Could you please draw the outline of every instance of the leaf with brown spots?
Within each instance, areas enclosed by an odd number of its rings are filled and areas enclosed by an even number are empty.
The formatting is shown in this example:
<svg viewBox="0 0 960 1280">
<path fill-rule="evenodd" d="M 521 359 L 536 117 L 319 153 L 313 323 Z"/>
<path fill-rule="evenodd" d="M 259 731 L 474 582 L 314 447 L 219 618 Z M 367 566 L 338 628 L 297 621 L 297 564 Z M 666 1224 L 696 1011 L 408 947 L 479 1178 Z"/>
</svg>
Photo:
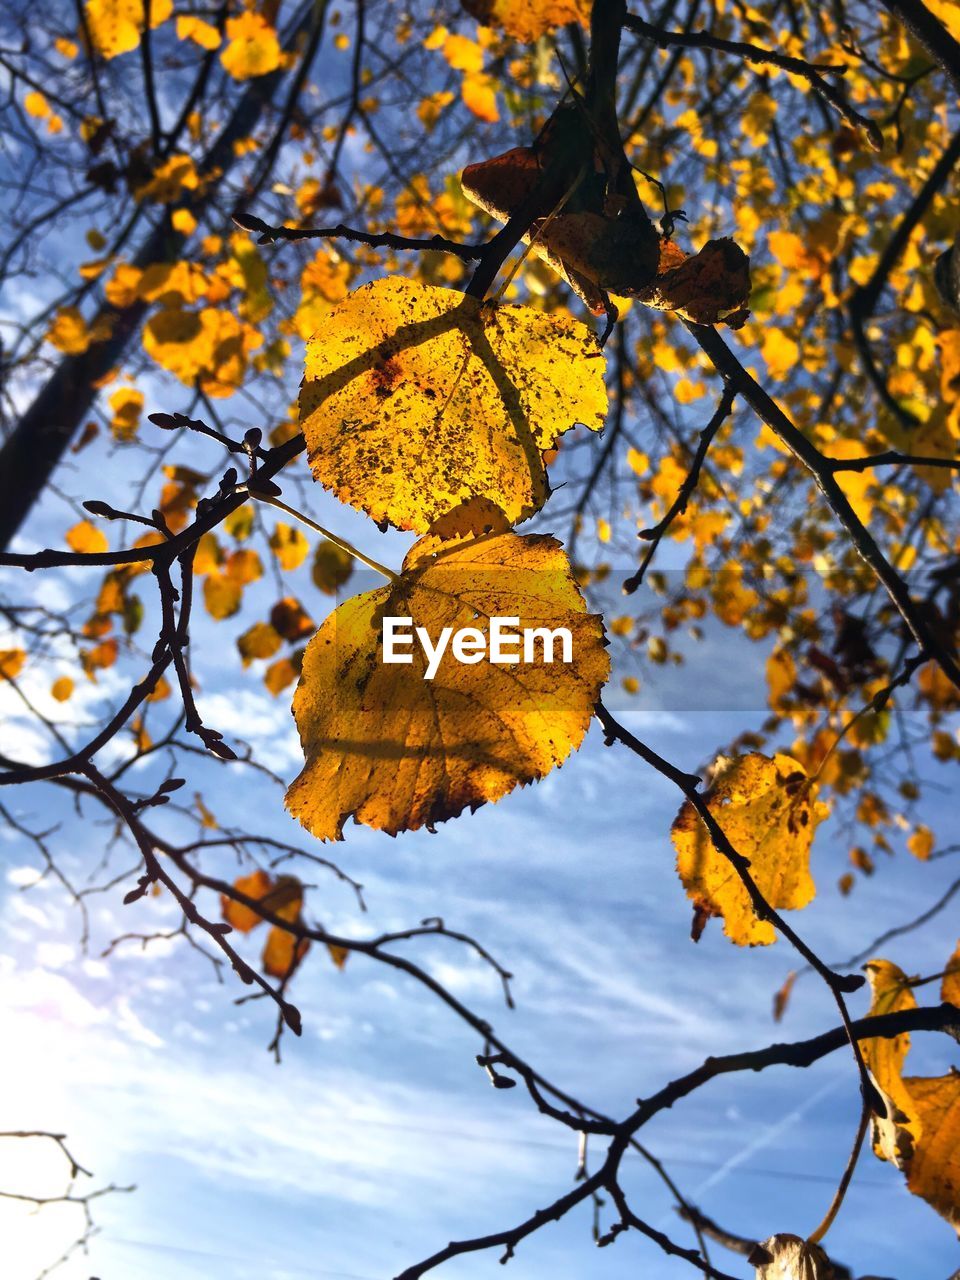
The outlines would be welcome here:
<svg viewBox="0 0 960 1280">
<path fill-rule="evenodd" d="M 806 907 L 816 894 L 809 868 L 809 852 L 817 825 L 828 813 L 827 806 L 816 800 L 816 786 L 792 757 L 780 754 L 772 758 L 755 753 L 729 758 L 717 758 L 712 784 L 706 796 L 710 810 L 737 852 L 750 860 L 750 872 L 767 902 L 777 909 Z M 699 914 L 723 916 L 725 934 L 738 945 L 772 944 L 777 938 L 773 925 L 756 917 L 746 889 L 729 861 L 716 849 L 693 806 L 686 800 L 670 830 L 677 853 L 677 871 Z"/>
<path fill-rule="evenodd" d="M 397 527 L 426 533 L 435 520 L 475 497 L 487 498 L 503 511 L 511 525 L 541 508 L 549 492 L 542 454 L 578 421 L 595 430 L 602 426 L 607 406 L 603 358 L 592 330 L 570 317 L 513 305 L 484 304 L 457 292 L 395 277 L 377 280 L 355 291 L 332 311 L 324 328 L 307 346 L 306 375 L 300 394 L 300 416 L 314 477 L 347 503 Z"/>
<path fill-rule="evenodd" d="M 523 537 L 511 533 L 447 542 L 425 537 L 408 552 L 403 571 L 392 583 L 344 602 L 325 622 L 307 648 L 293 708 L 306 758 L 304 769 L 287 791 L 287 808 L 311 833 L 324 840 L 340 839 L 347 818 L 393 834 L 446 820 L 543 776 L 581 744 L 609 666 L 600 618 L 588 614 L 560 544 L 550 537 Z M 491 615 L 519 619 L 519 627 L 568 628 L 572 639 L 572 662 L 544 662 L 544 644 L 537 643 L 530 664 L 459 663 L 449 645 L 432 680 L 424 680 L 426 661 L 417 641 L 409 651 L 413 664 L 393 665 L 382 662 L 382 617 L 410 617 L 437 644 L 442 628 L 474 628 L 486 638 Z"/>
</svg>

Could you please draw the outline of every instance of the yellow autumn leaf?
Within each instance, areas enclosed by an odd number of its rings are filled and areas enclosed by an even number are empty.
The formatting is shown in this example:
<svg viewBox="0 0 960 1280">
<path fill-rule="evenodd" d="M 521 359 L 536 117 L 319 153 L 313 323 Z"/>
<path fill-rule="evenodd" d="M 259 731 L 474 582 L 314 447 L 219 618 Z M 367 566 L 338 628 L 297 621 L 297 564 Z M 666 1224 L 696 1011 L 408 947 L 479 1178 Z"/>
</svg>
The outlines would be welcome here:
<svg viewBox="0 0 960 1280">
<path fill-rule="evenodd" d="M 532 43 L 560 26 L 575 22 L 585 27 L 589 24 L 592 0 L 463 0 L 464 6 L 482 25 L 500 28 L 508 35 L 521 42 Z"/>
<path fill-rule="evenodd" d="M 128 439 L 135 435 L 139 424 L 144 402 L 144 394 L 135 388 L 120 388 L 109 396 L 109 404 L 112 412 L 111 429 L 117 439 Z"/>
<path fill-rule="evenodd" d="M 273 606 L 270 615 L 270 624 L 284 640 L 291 641 L 301 639 L 315 631 L 316 625 L 295 597 L 284 597 Z"/>
<path fill-rule="evenodd" d="M 928 861 L 935 847 L 935 836 L 931 828 L 924 824 L 919 824 L 912 833 L 906 842 L 908 850 L 920 861 Z"/>
<path fill-rule="evenodd" d="M 198 188 L 201 180 L 192 158 L 185 154 L 174 154 L 155 168 L 147 181 L 135 188 L 134 194 L 138 200 L 150 199 L 160 203 L 171 203 L 180 198 L 185 190 L 192 191 Z M 157 264 L 162 269 L 163 264 Z"/>
<path fill-rule="evenodd" d="M 788 650 L 780 649 L 770 654 L 766 664 L 766 677 L 769 691 L 768 698 L 771 708 L 777 711 L 783 697 L 792 690 L 796 681 L 797 673 L 795 661 Z"/>
<path fill-rule="evenodd" d="M 65 536 L 65 540 L 72 550 L 78 553 L 89 554 L 97 554 L 105 552 L 110 548 L 106 535 L 89 521 L 83 520 L 70 528 Z"/>
<path fill-rule="evenodd" d="M 476 117 L 486 122 L 495 123 L 500 119 L 496 98 L 497 81 L 488 74 L 481 72 L 472 72 L 465 75 L 462 82 L 461 91 L 464 104 Z"/>
<path fill-rule="evenodd" d="M 104 319 L 97 320 L 92 327 L 88 326 L 78 307 L 61 307 L 57 312 L 51 325 L 45 336 L 47 341 L 64 353 L 70 355 L 84 354 L 94 343 L 104 341 L 110 334 L 110 324 Z"/>
<path fill-rule="evenodd" d="M 309 553 L 310 545 L 307 539 L 300 530 L 283 522 L 278 522 L 269 540 L 269 544 L 282 569 L 292 571 L 301 565 Z"/>
<path fill-rule="evenodd" d="M 50 692 L 52 697 L 59 702 L 65 702 L 71 697 L 74 689 L 74 682 L 69 676 L 61 676 L 53 682 Z"/>
<path fill-rule="evenodd" d="M 941 1000 L 960 1007 L 960 941 L 957 945 L 947 964 L 941 984 Z"/>
<path fill-rule="evenodd" d="M 204 603 L 209 615 L 217 620 L 223 620 L 236 614 L 241 607 L 243 587 L 241 583 L 217 569 L 212 569 L 205 578 L 203 587 Z"/>
<path fill-rule="evenodd" d="M 954 1068 L 941 1077 L 906 1077 L 901 1074 L 910 1045 L 910 1036 L 904 1033 L 891 1040 L 880 1038 L 861 1041 L 865 1060 L 886 1098 L 888 1113 L 887 1118 L 874 1118 L 874 1150 L 879 1158 L 889 1160 L 905 1173 L 908 1190 L 925 1200 L 955 1228 L 960 1227 L 960 1073 Z M 873 989 L 870 1017 L 917 1008 L 907 977 L 896 965 L 884 960 L 872 960 L 865 966 Z"/>
<path fill-rule="evenodd" d="M 86 19 L 92 41 L 98 52 L 107 60 L 138 48 L 145 21 L 143 0 L 86 0 Z M 151 28 L 155 27 L 170 17 L 173 10 L 172 0 L 154 0 L 151 4 Z"/>
<path fill-rule="evenodd" d="M 513 305 L 482 304 L 459 293 L 394 277 L 363 285 L 331 312 L 324 328 L 308 345 L 299 412 L 314 477 L 343 501 L 399 528 L 426 532 L 434 520 L 475 497 L 489 497 L 513 523 L 540 509 L 549 492 L 541 453 L 578 420 L 594 430 L 602 426 L 607 404 L 602 360 L 593 331 L 572 318 Z"/>
<path fill-rule="evenodd" d="M 177 308 L 160 310 L 152 315 L 143 328 L 143 347 L 154 360 L 188 386 L 199 385 L 208 396 L 219 398 L 230 396 L 242 383 L 247 369 L 249 353 L 262 344 L 262 336 L 236 318 L 231 312 L 218 308 L 206 307 L 197 312 Z"/>
<path fill-rule="evenodd" d="M 29 116 L 36 118 L 42 119 L 51 115 L 51 109 L 44 95 L 38 91 L 32 91 L 26 95 L 23 106 Z"/>
<path fill-rule="evenodd" d="M 200 18 L 192 15 L 181 15 L 176 18 L 176 33 L 179 40 L 191 40 L 207 51 L 218 48 L 221 42 L 221 36 L 216 27 Z"/>
<path fill-rule="evenodd" d="M 26 652 L 21 649 L 0 650 L 0 679 L 15 679 L 22 669 L 26 659 Z"/>
<path fill-rule="evenodd" d="M 282 645 L 281 637 L 270 623 L 259 622 L 254 624 L 238 637 L 237 644 L 244 667 L 248 666 L 252 661 L 271 657 L 275 655 Z"/>
<path fill-rule="evenodd" d="M 761 352 L 771 378 L 781 380 L 791 373 L 797 366 L 800 361 L 800 349 L 796 341 L 781 329 L 770 327 L 765 331 L 761 347 Z"/>
<path fill-rule="evenodd" d="M 921 1136 L 907 1165 L 907 1186 L 912 1193 L 922 1198 L 955 1228 L 960 1228 L 960 1073 L 954 1067 L 944 1076 L 932 1078 L 905 1077 L 902 1082 L 912 1102 L 921 1131 Z"/>
<path fill-rule="evenodd" d="M 711 811 L 737 852 L 750 860 L 750 872 L 769 905 L 779 909 L 801 909 L 815 897 L 815 886 L 809 870 L 809 853 L 816 827 L 828 813 L 827 806 L 816 800 L 816 787 L 795 760 L 781 753 L 770 758 L 755 752 L 745 755 L 718 759 L 706 798 Z M 777 939 L 773 925 L 756 917 L 746 890 L 727 859 L 716 850 L 693 806 L 686 800 L 670 830 L 677 853 L 677 871 L 700 916 L 719 915 L 724 919 L 724 933 L 737 945 L 771 944 Z"/>
<path fill-rule="evenodd" d="M 262 922 L 262 917 L 253 909 L 224 894 L 221 897 L 221 906 L 222 918 L 234 928 L 241 932 L 248 932 Z M 258 901 L 264 898 L 272 886 L 272 880 L 268 873 L 262 870 L 256 870 L 248 876 L 238 878 L 233 886 L 238 892 Z"/>
<path fill-rule="evenodd" d="M 281 52 L 276 30 L 259 14 L 248 11 L 235 18 L 227 19 L 226 33 L 229 43 L 220 56 L 221 64 L 234 79 L 242 80 L 265 75 L 275 70 L 280 64 Z"/>
<path fill-rule="evenodd" d="M 270 664 L 264 675 L 264 683 L 269 692 L 276 697 L 299 677 L 299 666 L 288 658 L 281 658 Z"/>
<path fill-rule="evenodd" d="M 290 933 L 275 926 L 270 929 L 262 956 L 262 966 L 265 973 L 270 976 L 281 979 L 288 978 L 308 952 L 310 944 L 309 939 L 298 939 Z"/>
<path fill-rule="evenodd" d="M 479 44 L 465 36 L 458 34 L 450 34 L 445 40 L 443 46 L 443 56 L 452 68 L 467 73 L 473 73 L 481 71 L 483 66 L 483 50 Z"/>
<path fill-rule="evenodd" d="M 347 601 L 330 616 L 308 646 L 293 707 L 306 759 L 304 769 L 287 790 L 286 806 L 313 835 L 325 840 L 339 839 L 347 818 L 393 834 L 446 820 L 545 775 L 581 744 L 610 667 L 600 618 L 588 614 L 560 543 L 547 536 L 523 537 L 509 532 L 466 540 L 421 539 L 408 553 L 402 573 L 390 584 Z M 530 662 L 500 666 L 475 651 L 462 663 L 448 647 L 429 681 L 422 647 L 413 645 L 411 666 L 383 662 L 381 619 L 385 616 L 410 618 L 438 645 L 443 628 L 472 629 L 472 640 L 484 646 L 489 638 L 491 615 L 518 620 L 518 628 L 568 628 L 572 661 L 545 662 L 545 643 L 537 643 Z"/>
<path fill-rule="evenodd" d="M 316 547 L 312 569 L 312 580 L 319 590 L 329 595 L 335 595 L 340 587 L 348 581 L 353 571 L 353 558 L 340 546 L 324 538 Z"/>
</svg>

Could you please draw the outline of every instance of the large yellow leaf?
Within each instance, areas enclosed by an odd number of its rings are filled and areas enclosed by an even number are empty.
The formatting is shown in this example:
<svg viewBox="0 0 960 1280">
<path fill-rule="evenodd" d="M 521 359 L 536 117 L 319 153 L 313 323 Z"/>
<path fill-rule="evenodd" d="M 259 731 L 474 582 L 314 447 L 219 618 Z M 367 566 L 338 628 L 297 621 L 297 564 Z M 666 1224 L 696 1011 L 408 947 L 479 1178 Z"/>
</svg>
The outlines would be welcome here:
<svg viewBox="0 0 960 1280">
<path fill-rule="evenodd" d="M 348 600 L 328 618 L 307 648 L 293 707 L 306 758 L 304 769 L 287 790 L 287 808 L 320 839 L 339 839 L 347 817 L 393 834 L 446 820 L 546 774 L 581 743 L 609 668 L 601 619 L 588 613 L 559 542 L 547 536 L 522 537 L 510 532 L 461 540 L 422 539 L 409 552 L 402 573 L 391 584 Z M 519 627 L 568 628 L 573 661 L 546 663 L 543 645 L 537 644 L 532 662 L 512 665 L 458 662 L 449 645 L 432 680 L 424 679 L 426 664 L 421 647 L 414 641 L 411 666 L 383 663 L 382 617 L 409 617 L 438 643 L 442 628 L 475 628 L 487 638 L 493 616 L 519 619 Z"/>
<path fill-rule="evenodd" d="M 908 1190 L 925 1200 L 954 1227 L 960 1230 L 960 1075 L 955 1068 L 940 1077 L 902 1077 L 902 1068 L 911 1043 L 907 1034 L 888 1040 L 879 1038 L 861 1042 L 866 1062 L 884 1093 L 889 1115 L 884 1119 L 874 1119 L 874 1151 L 880 1158 L 890 1160 L 905 1172 Z M 870 1017 L 916 1008 L 916 1002 L 906 976 L 896 965 L 884 960 L 871 960 L 866 967 L 873 991 Z"/>
<path fill-rule="evenodd" d="M 549 492 L 542 455 L 576 421 L 597 430 L 603 423 L 607 402 L 603 379 L 604 363 L 592 330 L 572 318 L 513 305 L 482 304 L 457 292 L 393 277 L 365 284 L 332 310 L 323 329 L 308 343 L 305 378 L 300 395 L 300 415 L 314 477 L 347 503 L 397 527 L 425 533 L 436 518 L 477 496 L 496 502 L 512 524 L 540 509 Z"/>
<path fill-rule="evenodd" d="M 960 1229 L 960 1073 L 954 1068 L 945 1076 L 933 1078 L 904 1078 L 902 1082 L 912 1101 L 922 1135 L 907 1168 L 907 1185 L 909 1190 L 927 1201 L 936 1211 L 956 1228 Z"/>
<path fill-rule="evenodd" d="M 827 806 L 816 800 L 816 788 L 796 761 L 781 753 L 772 758 L 755 753 L 729 758 L 719 757 L 707 798 L 710 809 L 736 850 L 751 861 L 750 872 L 768 903 L 777 908 L 801 909 L 815 897 L 815 886 L 809 871 L 809 852 L 817 824 L 828 814 Z M 730 863 L 714 847 L 693 806 L 687 800 L 678 814 L 671 829 L 680 877 L 700 916 L 722 915 L 726 935 L 738 945 L 770 944 L 777 939 L 772 925 L 755 917 L 747 892 Z"/>
</svg>

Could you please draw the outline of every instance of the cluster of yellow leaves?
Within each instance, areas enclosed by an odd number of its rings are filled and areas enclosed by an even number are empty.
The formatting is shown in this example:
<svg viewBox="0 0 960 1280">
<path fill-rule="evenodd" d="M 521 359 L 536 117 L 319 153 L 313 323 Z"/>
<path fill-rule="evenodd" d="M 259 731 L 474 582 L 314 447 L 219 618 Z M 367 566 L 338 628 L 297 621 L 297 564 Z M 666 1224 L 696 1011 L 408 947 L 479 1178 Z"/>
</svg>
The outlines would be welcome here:
<svg viewBox="0 0 960 1280">
<path fill-rule="evenodd" d="M 234 881 L 233 890 L 256 904 L 252 907 L 226 894 L 221 894 L 221 910 L 224 921 L 240 932 L 247 933 L 264 923 L 264 912 L 292 925 L 302 925 L 304 885 L 293 875 L 273 876 L 261 869 Z M 277 925 L 271 925 L 263 950 L 261 961 L 264 973 L 285 983 L 300 965 L 310 947 L 310 939 L 302 938 Z M 328 951 L 335 966 L 342 971 L 349 953 L 343 946 L 328 945 Z"/>
<path fill-rule="evenodd" d="M 767 902 L 776 909 L 801 909 L 815 897 L 815 886 L 809 870 L 809 853 L 817 825 L 827 816 L 828 807 L 816 799 L 817 787 L 793 758 L 779 753 L 772 758 L 755 753 L 717 760 L 706 797 L 709 809 L 737 853 L 750 860 L 750 873 Z M 723 916 L 725 934 L 737 945 L 771 944 L 777 939 L 774 926 L 756 916 L 750 897 L 730 862 L 717 850 L 694 807 L 685 800 L 670 831 L 677 853 L 677 871 L 695 907 L 695 930 L 697 934 L 710 916 Z"/>
<path fill-rule="evenodd" d="M 58 310 L 46 335 L 46 340 L 63 353 L 69 355 L 83 355 L 93 344 L 106 341 L 111 335 L 111 326 L 106 317 L 98 317 L 93 325 L 89 327 L 78 307 L 68 306 Z"/>
<path fill-rule="evenodd" d="M 488 26 L 498 27 L 514 39 L 531 44 L 564 24 L 577 23 L 586 28 L 589 24 L 592 0 L 463 0 L 463 7 L 480 22 Z"/>
<path fill-rule="evenodd" d="M 910 1046 L 910 1036 L 905 1033 L 893 1038 L 879 1038 L 862 1041 L 863 1056 L 887 1106 L 887 1117 L 873 1117 L 873 1142 L 875 1154 L 905 1172 L 908 1190 L 924 1199 L 955 1228 L 960 1228 L 960 1073 L 955 1068 L 941 1077 L 904 1077 L 903 1069 Z M 873 993 L 870 1017 L 917 1008 L 908 977 L 896 965 L 884 960 L 874 960 L 865 965 Z M 947 963 L 941 989 L 942 1000 L 956 1004 L 960 1001 L 960 944 Z"/>
<path fill-rule="evenodd" d="M 303 901 L 303 885 L 296 877 L 288 875 L 273 877 L 265 871 L 258 870 L 247 876 L 238 878 L 233 885 L 234 890 L 257 903 L 258 910 L 225 894 L 221 896 L 222 915 L 225 922 L 241 932 L 247 933 L 264 922 L 263 911 L 293 925 L 301 924 Z M 301 938 L 277 925 L 271 925 L 265 944 L 261 961 L 264 972 L 270 976 L 286 981 L 298 967 L 309 949 L 309 939 Z"/>
<path fill-rule="evenodd" d="M 340 839 L 347 818 L 393 834 L 446 820 L 543 776 L 581 743 L 609 668 L 600 618 L 588 614 L 559 543 L 548 537 L 523 537 L 508 532 L 476 538 L 423 538 L 408 552 L 402 573 L 386 586 L 350 599 L 331 615 L 308 645 L 293 708 L 307 762 L 287 792 L 287 807 L 317 838 Z M 573 638 L 573 663 L 545 663 L 542 646 L 535 662 L 512 667 L 489 663 L 462 665 L 447 651 L 433 680 L 425 682 L 423 652 L 415 652 L 412 667 L 383 664 L 379 620 L 384 615 L 409 617 L 436 638 L 444 627 L 472 627 L 485 636 L 493 614 L 520 618 L 520 627 L 568 627 Z"/>
<path fill-rule="evenodd" d="M 387 278 L 359 288 L 332 312 L 322 333 L 308 344 L 305 377 L 300 396 L 300 415 L 314 477 L 349 504 L 399 528 L 426 532 L 436 518 L 478 496 L 494 501 L 512 524 L 540 508 L 548 493 L 543 454 L 577 420 L 594 429 L 602 425 L 606 408 L 602 361 L 593 332 L 573 319 L 517 306 L 485 304 L 450 290 L 418 285 L 401 278 Z"/>
<path fill-rule="evenodd" d="M 143 344 L 145 350 L 159 365 L 172 373 L 187 386 L 198 387 L 208 396 L 220 398 L 231 396 L 243 383 L 250 354 L 263 344 L 262 334 L 240 320 L 231 311 L 205 306 L 198 311 L 177 308 L 160 310 L 152 315 L 144 327 Z"/>
<path fill-rule="evenodd" d="M 95 48 L 107 60 L 136 49 L 139 45 L 145 24 L 145 8 L 142 0 L 86 0 L 85 10 L 87 26 Z M 168 19 L 173 11 L 172 0 L 152 0 L 150 8 L 150 26 L 155 28 Z"/>
<path fill-rule="evenodd" d="M 484 71 L 484 37 L 486 33 L 481 29 L 476 42 L 461 34 L 451 34 L 446 27 L 438 26 L 425 41 L 423 46 L 429 50 L 439 49 L 450 66 L 462 73 L 461 94 L 465 106 L 479 119 L 494 123 L 500 119 L 496 98 L 497 81 Z"/>
</svg>

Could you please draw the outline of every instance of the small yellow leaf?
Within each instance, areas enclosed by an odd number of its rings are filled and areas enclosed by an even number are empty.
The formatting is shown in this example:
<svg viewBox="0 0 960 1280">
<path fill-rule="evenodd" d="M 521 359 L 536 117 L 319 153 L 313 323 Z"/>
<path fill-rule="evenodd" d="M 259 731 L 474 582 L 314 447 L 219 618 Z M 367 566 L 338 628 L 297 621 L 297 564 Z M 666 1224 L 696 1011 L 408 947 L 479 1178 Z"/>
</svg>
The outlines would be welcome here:
<svg viewBox="0 0 960 1280">
<path fill-rule="evenodd" d="M 254 624 L 236 640 L 244 668 L 254 660 L 272 657 L 282 645 L 282 639 L 270 623 L 259 622 Z"/>
<path fill-rule="evenodd" d="M 259 14 L 248 11 L 235 18 L 227 19 L 226 32 L 229 43 L 220 56 L 221 64 L 234 79 L 241 80 L 262 76 L 275 70 L 280 64 L 281 52 L 276 30 Z"/>
<path fill-rule="evenodd" d="M 115 437 L 123 440 L 132 438 L 137 432 L 144 403 L 144 394 L 135 388 L 120 388 L 109 396 L 109 404 L 112 411 L 111 429 Z"/>
<path fill-rule="evenodd" d="M 26 652 L 21 649 L 0 650 L 0 678 L 13 680 L 20 673 L 26 660 Z"/>
<path fill-rule="evenodd" d="M 545 775 L 582 742 L 609 666 L 600 619 L 588 614 L 562 548 L 553 538 L 504 534 L 460 541 L 420 540 L 408 553 L 402 574 L 390 584 L 347 601 L 330 616 L 308 646 L 293 708 L 306 758 L 304 769 L 287 790 L 286 806 L 314 836 L 338 840 L 347 817 L 391 834 L 446 820 Z M 443 628 L 475 630 L 477 644 L 487 644 L 491 614 L 519 619 L 519 627 L 568 628 L 573 661 L 546 663 L 543 643 L 534 647 L 531 663 L 498 666 L 476 651 L 463 663 L 447 648 L 431 680 L 426 679 L 423 648 L 413 647 L 410 666 L 383 663 L 381 620 L 384 616 L 409 617 L 438 643 Z"/>
<path fill-rule="evenodd" d="M 285 930 L 273 925 L 269 932 L 262 956 L 263 971 L 270 976 L 280 979 L 287 979 L 300 963 L 309 950 L 309 939 L 299 939 Z"/>
<path fill-rule="evenodd" d="M 59 702 L 65 702 L 71 697 L 74 689 L 74 681 L 69 677 L 65 676 L 61 676 L 54 681 L 50 691 L 53 698 Z"/>
<path fill-rule="evenodd" d="M 946 1002 L 960 1007 L 960 941 L 957 945 L 947 964 L 941 984 L 941 999 Z"/>
<path fill-rule="evenodd" d="M 817 825 L 828 813 L 827 806 L 816 800 L 816 787 L 795 760 L 781 753 L 772 758 L 755 753 L 717 760 L 707 799 L 709 809 L 737 852 L 750 860 L 750 873 L 767 901 L 777 909 L 801 909 L 815 897 L 815 887 L 809 869 L 810 848 Z M 691 802 L 685 801 L 671 829 L 680 877 L 703 922 L 710 914 L 724 917 L 724 933 L 738 945 L 771 944 L 777 939 L 773 925 L 756 917 L 747 892 L 728 860 L 717 851 Z"/>
<path fill-rule="evenodd" d="M 240 610 L 242 599 L 242 586 L 239 582 L 214 568 L 205 578 L 203 591 L 205 607 L 212 618 L 222 620 L 232 616 Z"/>
<path fill-rule="evenodd" d="M 181 15 L 176 18 L 176 33 L 178 38 L 182 40 L 191 40 L 206 50 L 213 50 L 219 47 L 221 40 L 221 35 L 215 26 L 195 16 L 187 15 Z"/>
<path fill-rule="evenodd" d="M 568 317 L 511 305 L 482 304 L 460 293 L 393 277 L 362 286 L 331 311 L 324 329 L 309 343 L 299 409 L 314 477 L 347 503 L 397 527 L 425 533 L 434 520 L 477 496 L 491 499 L 513 524 L 541 507 L 549 491 L 541 453 L 578 420 L 594 430 L 602 425 L 606 409 L 602 359 L 592 330 Z"/>
<path fill-rule="evenodd" d="M 44 95 L 38 91 L 32 91 L 25 96 L 24 103 L 24 107 L 28 115 L 32 117 L 41 119 L 50 115 L 51 109 Z"/>
<path fill-rule="evenodd" d="M 770 707 L 778 711 L 783 697 L 792 690 L 796 681 L 797 671 L 795 661 L 788 650 L 780 649 L 771 653 L 766 664 L 766 676 L 769 692 L 768 696 Z"/>
<path fill-rule="evenodd" d="M 935 837 L 933 831 L 924 824 L 919 824 L 914 830 L 906 842 L 908 850 L 919 860 L 924 861 L 928 860 L 935 847 Z"/>
<path fill-rule="evenodd" d="M 248 932 L 262 922 L 262 917 L 253 909 L 225 895 L 221 895 L 221 909 L 223 919 L 239 932 Z M 272 880 L 268 873 L 262 870 L 257 870 L 248 876 L 237 878 L 233 887 L 242 894 L 258 901 L 264 898 L 272 886 Z"/>
<path fill-rule="evenodd" d="M 269 539 L 270 546 L 280 564 L 281 568 L 286 571 L 293 571 L 301 565 L 309 553 L 310 545 L 303 533 L 297 528 L 279 521 Z"/>
<path fill-rule="evenodd" d="M 74 552 L 85 554 L 100 554 L 106 552 L 109 548 L 108 540 L 102 530 L 96 527 L 87 520 L 82 520 L 69 529 L 65 537 L 66 542 Z"/>
</svg>

